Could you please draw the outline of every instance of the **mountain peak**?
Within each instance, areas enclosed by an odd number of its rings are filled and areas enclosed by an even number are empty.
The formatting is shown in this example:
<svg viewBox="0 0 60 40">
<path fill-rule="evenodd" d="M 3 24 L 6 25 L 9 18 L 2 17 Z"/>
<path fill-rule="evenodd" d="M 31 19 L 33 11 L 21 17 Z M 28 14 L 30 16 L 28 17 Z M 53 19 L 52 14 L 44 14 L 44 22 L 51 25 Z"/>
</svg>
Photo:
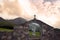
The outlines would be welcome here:
<svg viewBox="0 0 60 40">
<path fill-rule="evenodd" d="M 6 21 L 1 17 L 0 17 L 0 21 Z"/>
</svg>

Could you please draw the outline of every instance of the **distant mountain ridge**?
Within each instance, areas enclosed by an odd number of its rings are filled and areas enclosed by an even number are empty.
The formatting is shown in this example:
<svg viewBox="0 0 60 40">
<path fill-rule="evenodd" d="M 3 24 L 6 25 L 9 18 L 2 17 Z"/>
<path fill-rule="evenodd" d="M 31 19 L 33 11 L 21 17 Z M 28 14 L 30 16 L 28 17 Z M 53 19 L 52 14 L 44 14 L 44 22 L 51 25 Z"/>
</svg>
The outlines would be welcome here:
<svg viewBox="0 0 60 40">
<path fill-rule="evenodd" d="M 23 18 L 19 18 L 21 17 L 15 19 L 11 19 L 11 20 L 4 19 L 0 17 L 0 28 L 4 28 L 13 29 L 14 26 L 19 26 L 24 23 L 27 21 Z"/>
<path fill-rule="evenodd" d="M 5 21 L 12 22 L 16 24 L 21 24 L 26 22 L 27 20 L 23 18 L 20 17 L 18 18 L 8 20 L 4 19 L 1 17 L 0 16 L 0 21 Z"/>
<path fill-rule="evenodd" d="M 15 25 L 19 25 L 25 23 L 27 20 L 23 18 L 17 18 L 12 20 L 8 20 L 6 21 L 11 22 L 15 24 Z"/>
<path fill-rule="evenodd" d="M 3 21 L 5 21 L 5 18 L 4 20 L 1 16 L 0 18 L 0 22 Z"/>
</svg>

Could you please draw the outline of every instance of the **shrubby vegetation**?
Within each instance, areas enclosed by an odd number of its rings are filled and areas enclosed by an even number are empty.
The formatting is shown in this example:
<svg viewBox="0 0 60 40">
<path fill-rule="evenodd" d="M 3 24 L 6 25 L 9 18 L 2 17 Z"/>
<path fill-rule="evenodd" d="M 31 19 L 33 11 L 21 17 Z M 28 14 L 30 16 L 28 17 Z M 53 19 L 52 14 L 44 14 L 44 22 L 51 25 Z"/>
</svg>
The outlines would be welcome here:
<svg viewBox="0 0 60 40">
<path fill-rule="evenodd" d="M 4 22 L 0 22 L 0 28 L 2 28 L 13 29 L 14 24 L 7 21 L 2 21 Z"/>
<path fill-rule="evenodd" d="M 19 18 L 21 17 L 15 19 L 7 20 L 4 19 L 0 17 L 0 28 L 3 29 L 11 29 L 12 30 L 15 25 L 19 26 L 21 24 L 26 22 L 27 21 L 23 18 Z"/>
<path fill-rule="evenodd" d="M 6 21 L 0 21 L 0 31 L 4 32 L 2 31 L 9 32 L 13 31 L 14 24 L 10 22 Z"/>
</svg>

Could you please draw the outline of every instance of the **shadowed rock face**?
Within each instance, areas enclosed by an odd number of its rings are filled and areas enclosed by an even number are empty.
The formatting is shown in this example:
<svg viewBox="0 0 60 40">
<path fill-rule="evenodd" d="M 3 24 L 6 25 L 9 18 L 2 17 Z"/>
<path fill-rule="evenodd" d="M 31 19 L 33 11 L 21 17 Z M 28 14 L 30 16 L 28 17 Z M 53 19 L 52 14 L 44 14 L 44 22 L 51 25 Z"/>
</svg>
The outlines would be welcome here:
<svg viewBox="0 0 60 40">
<path fill-rule="evenodd" d="M 60 40 L 60 29 L 54 29 L 55 35 L 55 40 Z"/>
<path fill-rule="evenodd" d="M 14 27 L 14 31 L 12 32 L 0 32 L 0 40 L 56 40 L 60 40 L 60 29 L 55 29 L 49 25 L 41 21 L 37 20 L 36 19 L 32 20 L 25 22 L 27 21 L 25 19 L 21 18 L 17 18 L 12 20 L 6 20 L 10 22 L 15 22 L 16 24 L 19 23 L 21 24 L 26 22 L 26 24 L 20 25 L 21 26 L 16 26 Z M 42 29 L 41 33 L 42 33 L 40 37 L 39 38 L 32 36 L 33 37 L 29 37 L 29 29 L 28 24 L 30 23 L 39 23 L 37 24 L 41 25 Z M 41 39 L 40 38 L 41 36 Z M 55 37 L 55 38 L 54 39 L 54 37 Z"/>
</svg>

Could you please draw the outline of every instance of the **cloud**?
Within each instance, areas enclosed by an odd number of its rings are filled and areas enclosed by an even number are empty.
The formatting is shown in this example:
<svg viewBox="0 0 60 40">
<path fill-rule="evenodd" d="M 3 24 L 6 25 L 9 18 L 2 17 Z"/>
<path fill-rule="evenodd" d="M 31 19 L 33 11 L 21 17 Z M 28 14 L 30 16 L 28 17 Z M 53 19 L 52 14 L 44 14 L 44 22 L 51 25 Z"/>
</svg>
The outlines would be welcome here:
<svg viewBox="0 0 60 40">
<path fill-rule="evenodd" d="M 58 0 L 56 0 L 44 0 L 44 2 L 54 2 Z"/>
<path fill-rule="evenodd" d="M 35 5 L 39 12 L 38 16 L 40 17 L 36 17 L 39 19 L 49 24 L 50 25 L 55 27 L 56 28 L 60 28 L 59 26 L 60 22 L 60 17 L 59 19 L 60 15 L 60 0 L 36 0 L 38 1 L 33 1 L 31 2 Z M 43 2 L 44 2 L 44 3 L 43 4 Z M 52 4 L 53 4 L 53 5 L 52 6 Z"/>
<path fill-rule="evenodd" d="M 12 19 L 17 17 L 21 17 L 25 18 L 29 20 L 29 19 L 32 20 L 30 19 L 34 17 L 33 16 L 35 13 L 37 17 L 36 18 L 45 22 L 48 24 L 49 24 L 57 28 L 59 28 L 60 28 L 59 26 L 60 22 L 60 0 L 18 0 L 18 4 L 17 2 L 15 3 L 10 3 L 8 2 L 5 7 L 5 5 L 4 5 L 3 9 L 4 7 L 3 13 L 0 14 L 0 16 L 6 19 Z M 53 5 L 50 3 L 53 2 Z M 45 2 L 44 4 L 42 3 Z M 57 27 L 57 26 L 58 26 L 59 27 Z"/>
</svg>

